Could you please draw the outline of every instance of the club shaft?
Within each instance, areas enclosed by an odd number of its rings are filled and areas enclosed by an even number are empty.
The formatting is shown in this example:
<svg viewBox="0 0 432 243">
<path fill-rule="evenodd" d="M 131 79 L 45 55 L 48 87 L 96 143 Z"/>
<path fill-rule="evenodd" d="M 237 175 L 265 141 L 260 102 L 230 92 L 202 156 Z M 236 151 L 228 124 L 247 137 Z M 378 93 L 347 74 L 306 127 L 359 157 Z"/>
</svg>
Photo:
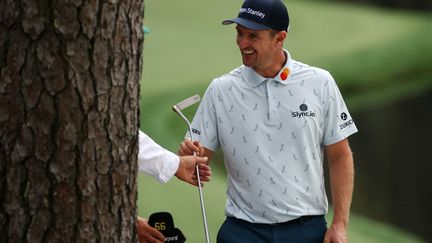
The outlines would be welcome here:
<svg viewBox="0 0 432 243">
<path fill-rule="evenodd" d="M 187 123 L 189 134 L 192 141 L 193 141 L 193 134 L 191 125 L 189 121 L 180 110 L 177 106 L 173 106 L 173 110 Z"/>
<path fill-rule="evenodd" d="M 201 208 L 203 221 L 205 234 L 206 242 L 206 243 L 210 243 L 209 235 L 208 231 L 208 227 L 206 218 L 206 214 L 203 197 L 201 181 L 199 171 L 199 167 L 198 163 L 195 167 L 196 169 L 196 173 L 198 181 L 198 187 L 200 199 Z"/>
<path fill-rule="evenodd" d="M 204 204 L 202 188 L 202 185 L 199 170 L 199 166 L 200 165 L 196 164 L 195 169 L 196 169 L 196 173 L 198 184 L 198 188 L 200 200 L 200 203 L 202 215 L 204 227 L 206 242 L 206 243 L 210 243 L 209 235 L 208 230 L 208 226 L 206 218 L 206 212 Z M 186 122 L 187 122 L 190 135 L 191 141 L 194 141 L 194 138 L 192 128 L 190 123 L 186 117 Z M 196 155 L 195 153 L 194 151 L 194 155 Z"/>
<path fill-rule="evenodd" d="M 206 243 L 210 243 L 209 233 L 208 232 L 208 228 L 204 203 L 202 189 L 202 185 L 200 176 L 199 171 L 199 166 L 197 163 L 195 167 L 198 184 L 198 188 L 200 200 L 201 211 L 203 220 L 204 228 L 205 233 Z M 193 134 L 192 127 L 189 121 L 183 114 L 179 108 L 175 105 L 174 107 L 173 105 L 173 109 L 187 124 L 189 133 L 191 141 L 193 142 L 194 138 Z M 196 155 L 194 151 L 193 153 L 195 155 Z"/>
</svg>

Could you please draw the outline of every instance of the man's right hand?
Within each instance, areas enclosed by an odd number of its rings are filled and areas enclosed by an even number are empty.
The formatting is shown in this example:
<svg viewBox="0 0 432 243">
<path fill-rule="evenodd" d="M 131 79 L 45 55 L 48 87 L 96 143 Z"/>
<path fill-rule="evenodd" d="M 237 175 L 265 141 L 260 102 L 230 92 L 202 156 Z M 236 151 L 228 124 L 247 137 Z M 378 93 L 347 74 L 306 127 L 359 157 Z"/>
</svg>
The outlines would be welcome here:
<svg viewBox="0 0 432 243">
<path fill-rule="evenodd" d="M 204 155 L 204 148 L 200 142 L 196 141 L 193 142 L 188 138 L 181 143 L 179 148 L 178 150 L 178 154 L 179 156 L 183 156 L 194 155 L 194 151 L 196 156 L 203 157 Z"/>
</svg>

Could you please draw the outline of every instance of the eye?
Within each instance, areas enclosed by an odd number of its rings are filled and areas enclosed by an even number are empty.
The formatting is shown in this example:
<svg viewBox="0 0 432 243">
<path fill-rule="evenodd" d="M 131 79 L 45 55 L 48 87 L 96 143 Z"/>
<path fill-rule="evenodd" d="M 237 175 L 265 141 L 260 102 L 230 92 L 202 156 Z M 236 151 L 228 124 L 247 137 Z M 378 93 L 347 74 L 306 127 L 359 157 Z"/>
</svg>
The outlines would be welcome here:
<svg viewBox="0 0 432 243">
<path fill-rule="evenodd" d="M 259 39 L 259 37 L 257 33 L 251 33 L 249 36 L 249 38 L 254 40 Z"/>
<path fill-rule="evenodd" d="M 237 30 L 237 36 L 240 37 L 242 36 L 242 34 L 240 30 Z"/>
</svg>

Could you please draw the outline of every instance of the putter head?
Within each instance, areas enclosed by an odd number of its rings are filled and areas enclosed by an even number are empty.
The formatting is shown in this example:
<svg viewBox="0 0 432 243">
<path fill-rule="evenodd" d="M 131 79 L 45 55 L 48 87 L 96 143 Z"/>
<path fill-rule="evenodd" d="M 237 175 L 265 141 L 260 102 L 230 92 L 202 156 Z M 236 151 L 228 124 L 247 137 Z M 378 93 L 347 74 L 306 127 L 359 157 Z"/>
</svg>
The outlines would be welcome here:
<svg viewBox="0 0 432 243">
<path fill-rule="evenodd" d="M 201 99 L 199 95 L 197 94 L 195 95 L 190 97 L 178 103 L 173 106 L 173 110 L 177 113 L 182 110 L 200 101 Z"/>
</svg>

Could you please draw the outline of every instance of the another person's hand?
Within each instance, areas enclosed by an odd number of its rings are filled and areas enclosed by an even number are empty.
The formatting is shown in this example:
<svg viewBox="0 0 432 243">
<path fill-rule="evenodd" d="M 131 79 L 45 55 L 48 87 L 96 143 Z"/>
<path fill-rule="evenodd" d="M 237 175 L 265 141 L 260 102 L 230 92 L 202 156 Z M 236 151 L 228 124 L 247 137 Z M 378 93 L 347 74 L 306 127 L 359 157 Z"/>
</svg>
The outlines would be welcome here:
<svg viewBox="0 0 432 243">
<path fill-rule="evenodd" d="M 139 243 L 163 243 L 165 239 L 164 235 L 160 232 L 154 228 L 149 225 L 147 220 L 144 218 L 138 217 L 136 221 L 136 226 L 138 237 Z"/>
<path fill-rule="evenodd" d="M 194 155 L 194 154 L 200 157 L 203 157 L 204 155 L 204 148 L 201 143 L 200 143 L 197 141 L 192 142 L 189 138 L 187 139 L 185 139 L 180 145 L 180 146 L 178 150 L 178 155 L 181 156 Z"/>
<path fill-rule="evenodd" d="M 195 166 L 198 162 L 199 166 L 200 181 L 205 182 L 211 181 L 210 180 L 211 175 L 211 171 L 210 166 L 206 165 L 207 159 L 206 157 L 190 156 L 181 156 L 180 158 L 179 167 L 176 173 L 177 178 L 181 180 L 189 183 L 193 185 L 198 186 L 198 183 L 195 172 Z"/>
</svg>

